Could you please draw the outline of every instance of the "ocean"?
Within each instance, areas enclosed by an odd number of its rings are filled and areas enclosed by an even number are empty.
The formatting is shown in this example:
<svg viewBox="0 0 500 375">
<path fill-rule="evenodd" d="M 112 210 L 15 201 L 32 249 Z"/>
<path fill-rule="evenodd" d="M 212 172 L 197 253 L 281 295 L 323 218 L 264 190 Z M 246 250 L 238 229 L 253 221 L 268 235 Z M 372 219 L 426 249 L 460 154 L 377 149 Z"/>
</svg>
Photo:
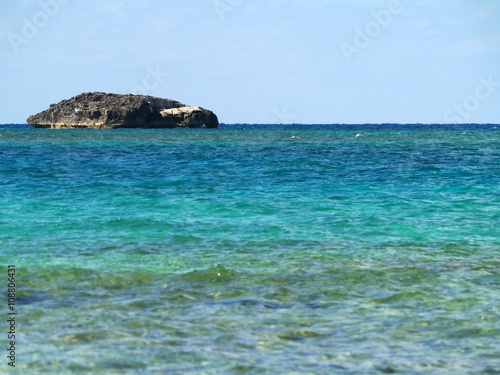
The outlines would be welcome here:
<svg viewBox="0 0 500 375">
<path fill-rule="evenodd" d="M 0 373 L 30 374 L 500 374 L 500 125 L 239 125 L 223 125 L 218 129 L 181 129 L 55 130 L 9 127 L 0 128 L 0 261 L 4 273 Z"/>
</svg>

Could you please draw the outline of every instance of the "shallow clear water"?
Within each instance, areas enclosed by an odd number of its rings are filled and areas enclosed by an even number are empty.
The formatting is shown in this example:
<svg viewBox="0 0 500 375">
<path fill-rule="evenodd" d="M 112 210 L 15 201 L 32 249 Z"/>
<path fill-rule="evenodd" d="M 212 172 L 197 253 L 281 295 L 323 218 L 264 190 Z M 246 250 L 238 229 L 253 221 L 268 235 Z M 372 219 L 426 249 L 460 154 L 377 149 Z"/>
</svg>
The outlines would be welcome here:
<svg viewBox="0 0 500 375">
<path fill-rule="evenodd" d="M 133 130 L 100 131 L 74 130 L 0 129 L 0 263 L 16 265 L 18 296 L 17 374 L 258 374 L 357 374 L 361 373 L 450 374 L 466 373 L 491 374 L 500 372 L 500 132 L 496 126 L 319 126 L 271 127 L 242 125 L 217 129 Z M 6 370 L 6 358 L 0 364 Z"/>
</svg>

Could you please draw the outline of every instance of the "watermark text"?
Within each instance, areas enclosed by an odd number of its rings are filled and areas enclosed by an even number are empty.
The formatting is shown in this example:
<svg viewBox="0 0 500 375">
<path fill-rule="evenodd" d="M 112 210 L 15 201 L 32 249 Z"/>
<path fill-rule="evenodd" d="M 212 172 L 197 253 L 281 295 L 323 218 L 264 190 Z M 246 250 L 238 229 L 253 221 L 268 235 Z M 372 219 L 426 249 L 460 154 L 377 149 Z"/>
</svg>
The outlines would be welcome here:
<svg viewBox="0 0 500 375">
<path fill-rule="evenodd" d="M 447 110 L 443 115 L 443 118 L 446 123 L 463 123 L 472 116 L 470 115 L 480 109 L 481 103 L 489 99 L 496 91 L 500 86 L 500 81 L 496 81 L 494 76 L 491 73 L 486 79 L 482 76 L 478 77 L 478 84 L 475 89 L 474 93 L 464 98 L 461 103 L 455 103 L 452 108 Z"/>
<path fill-rule="evenodd" d="M 143 84 L 135 86 L 132 90 L 132 93 L 138 95 L 148 95 L 152 91 L 158 87 L 163 81 L 165 79 L 171 75 L 169 73 L 162 71 L 160 67 L 157 64 L 155 68 L 148 66 L 146 68 L 146 74 L 143 78 L 141 82 Z"/>
<path fill-rule="evenodd" d="M 383 30 L 389 26 L 395 15 L 399 15 L 403 10 L 403 0 L 388 0 L 386 9 L 382 9 L 377 11 L 373 10 L 370 12 L 372 19 L 365 24 L 363 28 L 356 26 L 354 29 L 355 35 L 352 43 L 341 42 L 340 48 L 347 62 L 351 62 L 354 54 L 360 54 L 365 48 L 369 47 L 373 40 L 379 36 Z"/>
<path fill-rule="evenodd" d="M 46 27 L 51 19 L 55 18 L 59 13 L 62 5 L 68 4 L 70 0 L 40 0 L 38 2 L 39 10 L 34 13 L 31 17 L 24 17 L 21 19 L 22 23 L 20 33 L 10 32 L 6 35 L 15 53 L 20 52 L 20 47 L 27 44 L 39 34 L 40 30 Z"/>
<path fill-rule="evenodd" d="M 16 361 L 16 318 L 17 314 L 16 305 L 16 270 L 15 265 L 8 265 L 7 270 L 7 305 L 8 309 L 7 316 L 8 327 L 7 334 L 7 353 L 8 365 L 11 367 L 15 367 Z"/>
<path fill-rule="evenodd" d="M 243 3 L 243 0 L 214 0 L 212 3 L 214 9 L 218 16 L 221 21 L 224 21 L 226 13 L 231 12 L 232 12 L 239 6 Z"/>
</svg>

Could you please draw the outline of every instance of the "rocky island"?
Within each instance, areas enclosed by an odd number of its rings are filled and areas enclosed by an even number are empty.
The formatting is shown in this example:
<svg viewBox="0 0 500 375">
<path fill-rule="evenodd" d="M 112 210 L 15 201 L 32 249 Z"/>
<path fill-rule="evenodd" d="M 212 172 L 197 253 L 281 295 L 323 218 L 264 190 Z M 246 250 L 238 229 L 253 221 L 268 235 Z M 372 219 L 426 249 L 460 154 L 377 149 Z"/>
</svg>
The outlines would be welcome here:
<svg viewBox="0 0 500 375">
<path fill-rule="evenodd" d="M 169 128 L 182 127 L 195 128 L 200 127 L 217 128 L 219 124 L 217 116 L 211 111 L 200 107 L 186 105 L 173 100 L 143 95 L 126 95 L 95 92 L 91 93 L 84 93 L 55 104 L 51 104 L 49 109 L 28 117 L 27 123 L 37 128 L 96 128 L 100 129 L 109 128 Z"/>
</svg>

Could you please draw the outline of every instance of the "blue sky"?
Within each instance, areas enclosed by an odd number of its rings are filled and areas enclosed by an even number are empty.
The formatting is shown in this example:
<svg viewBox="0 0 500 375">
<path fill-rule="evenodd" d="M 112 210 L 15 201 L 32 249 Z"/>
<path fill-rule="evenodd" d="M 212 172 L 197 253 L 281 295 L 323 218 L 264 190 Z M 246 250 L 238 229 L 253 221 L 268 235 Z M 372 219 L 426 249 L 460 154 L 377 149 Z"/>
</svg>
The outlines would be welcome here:
<svg viewBox="0 0 500 375">
<path fill-rule="evenodd" d="M 223 123 L 384 123 L 500 122 L 500 0 L 488 0 L 241 0 L 16 0 L 3 3 L 0 18 L 0 123 L 23 123 L 28 116 L 45 109 L 51 104 L 83 92 L 100 91 L 119 93 L 140 93 L 173 99 L 214 110 Z"/>
</svg>

